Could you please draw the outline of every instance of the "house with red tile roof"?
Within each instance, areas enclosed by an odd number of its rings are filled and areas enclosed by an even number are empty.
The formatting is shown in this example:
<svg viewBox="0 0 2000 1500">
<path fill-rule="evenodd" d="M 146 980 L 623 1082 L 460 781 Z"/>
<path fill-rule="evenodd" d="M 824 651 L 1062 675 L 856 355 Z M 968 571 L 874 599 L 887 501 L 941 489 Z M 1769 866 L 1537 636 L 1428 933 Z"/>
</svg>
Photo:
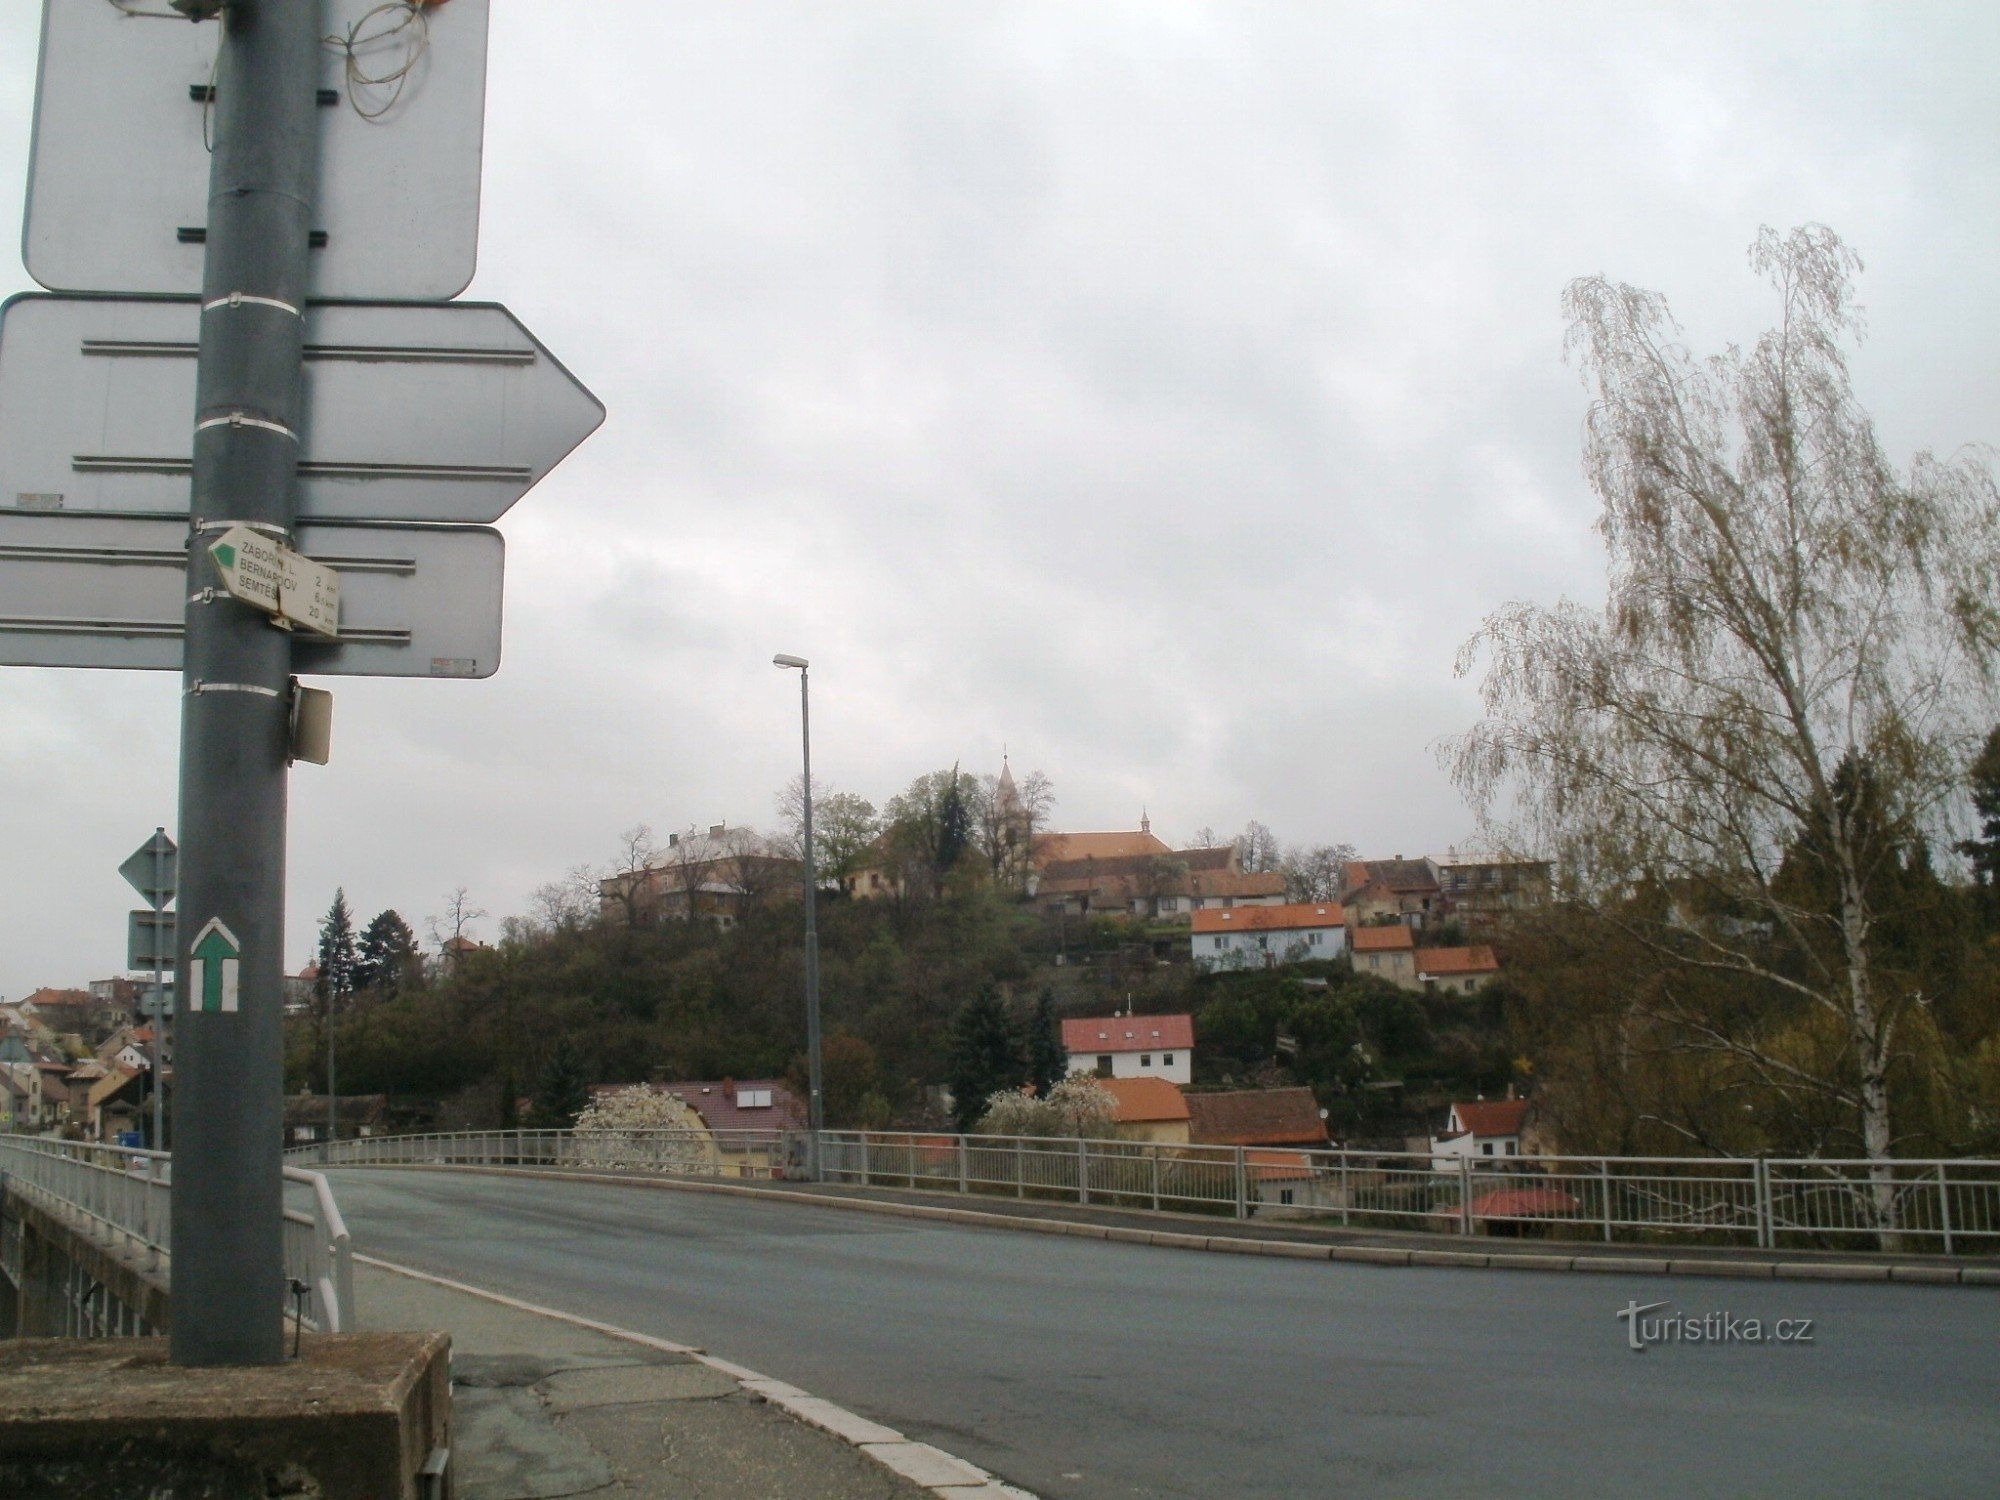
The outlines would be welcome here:
<svg viewBox="0 0 2000 1500">
<path fill-rule="evenodd" d="M 1417 948 L 1413 959 L 1416 981 L 1426 991 L 1469 994 L 1475 993 L 1499 975 L 1500 966 L 1493 947 L 1484 944 L 1460 947 Z"/>
<path fill-rule="evenodd" d="M 1477 1162 L 1521 1156 L 1521 1143 L 1532 1109 L 1532 1101 L 1516 1099 L 1451 1104 L 1443 1134 L 1430 1138 L 1434 1169 L 1456 1172 L 1462 1159 L 1471 1158 Z"/>
<path fill-rule="evenodd" d="M 1150 1076 L 1103 1079 L 1099 1084 L 1118 1102 L 1112 1121 L 1119 1139 L 1185 1145 L 1190 1139 L 1190 1110 L 1181 1089 L 1166 1079 Z"/>
<path fill-rule="evenodd" d="M 1189 1093 L 1190 1137 L 1195 1144 L 1254 1147 L 1325 1147 L 1328 1141 L 1327 1125 L 1310 1088 L 1293 1087 L 1276 1089 Z"/>
<path fill-rule="evenodd" d="M 1115 1078 L 1153 1076 L 1181 1084 L 1191 1083 L 1194 1038 L 1191 1014 L 1148 1016 L 1119 1016 L 1063 1020 L 1062 1039 L 1068 1072 L 1100 1073 Z"/>
<path fill-rule="evenodd" d="M 1399 855 L 1390 860 L 1349 861 L 1344 868 L 1340 901 L 1350 909 L 1357 926 L 1391 919 L 1411 927 L 1420 927 L 1442 914 L 1441 888 L 1435 870 L 1427 859 L 1408 860 Z"/>
<path fill-rule="evenodd" d="M 1358 926 L 1353 928 L 1349 936 L 1354 971 L 1358 974 L 1372 974 L 1391 981 L 1406 989 L 1418 989 L 1415 964 L 1416 948 L 1413 931 L 1408 927 L 1399 923 L 1388 925 Z"/>
<path fill-rule="evenodd" d="M 1196 911 L 1191 916 L 1191 946 L 1194 965 L 1204 971 L 1270 967 L 1313 959 L 1334 959 L 1347 949 L 1346 917 L 1340 905 L 1326 903 L 1299 903 Z"/>
</svg>

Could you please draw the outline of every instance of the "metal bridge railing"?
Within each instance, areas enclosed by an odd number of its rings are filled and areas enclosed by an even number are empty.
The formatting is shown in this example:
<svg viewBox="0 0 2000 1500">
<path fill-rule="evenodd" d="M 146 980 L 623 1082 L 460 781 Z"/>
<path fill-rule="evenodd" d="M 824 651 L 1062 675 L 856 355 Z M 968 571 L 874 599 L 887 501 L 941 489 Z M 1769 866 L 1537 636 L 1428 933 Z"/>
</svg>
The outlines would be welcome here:
<svg viewBox="0 0 2000 1500">
<path fill-rule="evenodd" d="M 150 1274 L 170 1285 L 171 1229 L 171 1155 L 105 1145 L 0 1134 L 0 1176 L 9 1191 L 67 1214 L 96 1243 L 124 1249 Z M 351 1331 L 355 1326 L 351 1238 L 324 1176 L 289 1164 L 283 1169 L 285 1180 L 306 1190 L 301 1196 L 307 1205 L 284 1209 L 283 1244 L 286 1276 L 309 1287 L 304 1314 L 307 1325 L 322 1332 Z"/>
<path fill-rule="evenodd" d="M 1512 1235 L 1574 1241 L 1974 1253 L 2000 1251 L 2000 1162 L 1981 1160 L 1854 1161 L 1604 1156 L 1482 1156 L 904 1132 L 825 1131 L 820 1135 L 819 1176 L 827 1182 L 1454 1235 Z M 297 1148 L 290 1154 L 326 1164 L 486 1165 L 716 1177 L 800 1179 L 811 1176 L 810 1138 L 803 1132 L 634 1130 L 585 1137 L 564 1131 L 492 1131 L 366 1138 Z"/>
</svg>

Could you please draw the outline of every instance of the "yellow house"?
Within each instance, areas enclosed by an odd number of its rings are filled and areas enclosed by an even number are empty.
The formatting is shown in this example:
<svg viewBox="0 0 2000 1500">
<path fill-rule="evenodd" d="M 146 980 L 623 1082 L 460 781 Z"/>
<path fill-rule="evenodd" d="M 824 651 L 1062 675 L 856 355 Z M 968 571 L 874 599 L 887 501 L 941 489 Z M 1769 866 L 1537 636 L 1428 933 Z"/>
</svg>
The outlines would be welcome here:
<svg viewBox="0 0 2000 1500">
<path fill-rule="evenodd" d="M 1187 1144 L 1190 1138 L 1190 1115 L 1187 1103 L 1179 1087 L 1167 1079 L 1151 1076 L 1097 1079 L 1098 1085 L 1117 1099 L 1114 1127 L 1117 1139 L 1164 1144 Z"/>
<path fill-rule="evenodd" d="M 1353 967 L 1356 974 L 1373 974 L 1407 989 L 1421 989 L 1416 970 L 1416 950 L 1412 929 L 1399 923 L 1394 925 L 1355 927 L 1349 933 Z"/>
</svg>

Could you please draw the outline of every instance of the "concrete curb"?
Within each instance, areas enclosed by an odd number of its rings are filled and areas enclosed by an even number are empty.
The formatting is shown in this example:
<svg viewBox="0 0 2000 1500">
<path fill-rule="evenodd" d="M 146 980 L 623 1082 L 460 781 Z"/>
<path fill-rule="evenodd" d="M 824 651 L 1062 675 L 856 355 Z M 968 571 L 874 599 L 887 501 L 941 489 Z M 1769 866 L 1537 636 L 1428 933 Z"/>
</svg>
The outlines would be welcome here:
<svg viewBox="0 0 2000 1500">
<path fill-rule="evenodd" d="M 653 1349 L 687 1356 L 737 1381 L 740 1386 L 794 1417 L 846 1443 L 897 1474 L 950 1500 L 1038 1500 L 1029 1492 L 1004 1483 L 978 1467 L 783 1382 L 689 1346 L 551 1308 L 357 1252 L 353 1259 L 368 1266 Z M 509 1169 L 476 1168 L 482 1171 L 505 1171 Z"/>
<path fill-rule="evenodd" d="M 996 1229 L 1075 1236 L 1185 1250 L 1389 1266 L 1693 1276 L 1725 1278 L 1873 1282 L 2000 1287 L 2000 1267 L 1886 1262 L 1800 1262 L 1682 1254 L 1674 1257 L 1486 1251 L 1253 1239 L 988 1213 L 969 1208 L 834 1196 L 776 1188 L 754 1188 L 723 1182 L 501 1166 L 413 1163 L 369 1163 L 370 1167 L 454 1171 L 633 1186 L 788 1202 Z"/>
</svg>

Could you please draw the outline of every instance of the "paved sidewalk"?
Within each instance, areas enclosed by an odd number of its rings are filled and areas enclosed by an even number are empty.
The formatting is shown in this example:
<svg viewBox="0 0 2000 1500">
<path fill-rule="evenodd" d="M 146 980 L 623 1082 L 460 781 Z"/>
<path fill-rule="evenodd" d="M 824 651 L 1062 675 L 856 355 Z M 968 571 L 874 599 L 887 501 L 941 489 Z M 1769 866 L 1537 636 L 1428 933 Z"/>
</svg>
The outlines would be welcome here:
<svg viewBox="0 0 2000 1500">
<path fill-rule="evenodd" d="M 999 1500 L 1022 1500 L 1024 1492 L 992 1482 L 971 1465 L 782 1384 L 693 1350 L 365 1262 L 356 1265 L 356 1302 L 368 1330 L 445 1329 L 453 1335 L 453 1470 L 457 1500 L 547 1500 L 572 1495 L 622 1500 Z"/>
</svg>

